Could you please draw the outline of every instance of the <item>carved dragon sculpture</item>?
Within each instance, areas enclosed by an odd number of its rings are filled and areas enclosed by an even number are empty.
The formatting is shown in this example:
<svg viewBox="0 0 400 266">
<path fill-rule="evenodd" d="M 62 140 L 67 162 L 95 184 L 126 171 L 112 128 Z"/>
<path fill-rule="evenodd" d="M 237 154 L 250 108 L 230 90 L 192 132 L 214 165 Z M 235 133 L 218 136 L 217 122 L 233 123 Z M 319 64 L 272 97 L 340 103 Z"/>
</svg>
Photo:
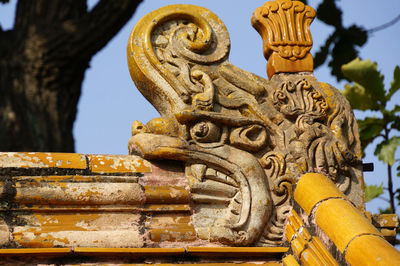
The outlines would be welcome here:
<svg viewBox="0 0 400 266">
<path fill-rule="evenodd" d="M 336 89 L 315 79 L 312 73 L 312 58 L 309 52 L 312 42 L 308 27 L 315 15 L 314 10 L 298 1 L 278 0 L 273 2 L 268 2 L 254 13 L 252 23 L 264 38 L 264 54 L 268 60 L 268 74 L 272 80 L 267 80 L 233 66 L 228 60 L 230 42 L 226 28 L 217 16 L 205 8 L 188 5 L 177 5 L 167 6 L 152 12 L 141 19 L 132 31 L 127 48 L 129 69 L 136 86 L 161 114 L 160 118 L 153 119 L 145 125 L 137 121 L 133 122 L 132 137 L 129 142 L 129 153 L 140 155 L 147 159 L 171 159 L 185 162 L 188 181 L 193 201 L 194 211 L 192 219 L 199 238 L 234 245 L 280 245 L 283 240 L 283 227 L 290 204 L 292 187 L 300 175 L 306 172 L 321 172 L 330 176 L 358 207 L 363 208 L 362 193 L 351 193 L 362 188 L 361 154 L 357 125 L 348 103 Z"/>
</svg>

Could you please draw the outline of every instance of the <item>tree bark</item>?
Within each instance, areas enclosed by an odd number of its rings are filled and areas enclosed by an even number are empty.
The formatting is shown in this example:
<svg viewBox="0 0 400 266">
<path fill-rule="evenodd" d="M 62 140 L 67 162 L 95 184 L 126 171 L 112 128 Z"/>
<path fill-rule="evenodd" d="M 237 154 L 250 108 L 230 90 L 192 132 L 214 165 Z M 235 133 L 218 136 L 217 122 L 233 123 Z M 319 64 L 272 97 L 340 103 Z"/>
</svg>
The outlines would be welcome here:
<svg viewBox="0 0 400 266">
<path fill-rule="evenodd" d="M 136 9 L 141 0 L 100 0 L 92 10 L 88 12 L 85 0 L 18 0 L 16 17 L 13 30 L 3 31 L 0 26 L 0 151 L 31 151 L 74 152 L 74 144 L 72 131 L 77 111 L 77 105 L 81 91 L 81 87 L 85 72 L 93 55 L 105 46 L 130 18 Z"/>
</svg>

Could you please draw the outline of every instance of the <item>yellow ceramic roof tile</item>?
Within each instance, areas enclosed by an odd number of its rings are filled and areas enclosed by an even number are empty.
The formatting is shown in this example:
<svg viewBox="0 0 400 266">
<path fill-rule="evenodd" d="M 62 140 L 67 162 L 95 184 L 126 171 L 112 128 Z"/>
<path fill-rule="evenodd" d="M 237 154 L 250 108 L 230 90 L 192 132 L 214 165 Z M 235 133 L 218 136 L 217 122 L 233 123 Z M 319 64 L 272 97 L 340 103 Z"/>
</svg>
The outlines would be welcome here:
<svg viewBox="0 0 400 266">
<path fill-rule="evenodd" d="M 148 233 L 151 241 L 158 242 L 163 242 L 167 241 L 172 242 L 188 242 L 195 241 L 197 238 L 195 229 L 192 226 L 192 228 L 170 229 L 172 228 L 162 229 L 148 229 Z"/>
<path fill-rule="evenodd" d="M 326 249 L 323 245 L 319 239 L 319 238 L 314 236 L 311 240 L 307 245 L 305 250 L 301 253 L 301 256 L 300 261 L 301 261 L 303 265 L 330 265 L 334 266 L 338 265 L 338 264 L 331 255 Z"/>
<path fill-rule="evenodd" d="M 343 252 L 350 241 L 355 237 L 364 234 L 368 234 L 381 235 L 379 231 L 371 224 L 363 214 L 350 203 L 343 199 L 331 199 L 321 203 L 317 208 L 315 220 L 317 225 L 324 231 L 335 244 L 340 251 Z"/>
<path fill-rule="evenodd" d="M 146 173 L 151 172 L 151 164 L 147 161 L 142 158 L 134 155 L 88 155 L 89 161 L 90 170 L 94 173 L 138 173 L 136 172 Z"/>
<path fill-rule="evenodd" d="M 300 255 L 304 250 L 308 242 L 302 238 L 296 238 L 292 240 L 290 244 L 291 245 L 291 249 L 296 256 L 298 258 Z"/>
<path fill-rule="evenodd" d="M 362 235 L 353 240 L 349 245 L 346 251 L 345 256 L 346 261 L 351 265 L 383 265 L 387 266 L 394 265 L 400 265 L 400 252 L 392 246 L 386 241 L 380 237 L 372 235 Z"/>
<path fill-rule="evenodd" d="M 284 266 L 300 266 L 300 265 L 296 260 L 293 255 L 289 255 L 282 259 L 282 261 Z"/>
<path fill-rule="evenodd" d="M 19 248 L 17 249 L 0 249 L 0 256 L 7 256 L 26 255 L 30 256 L 37 255 L 49 255 L 53 256 L 58 254 L 59 255 L 64 255 L 72 253 L 72 249 L 70 248 Z"/>
<path fill-rule="evenodd" d="M 29 152 L 11 152 L 5 153 L 1 152 L 0 155 L 0 167 L 15 168 L 56 168 L 79 169 L 86 169 L 86 159 L 85 155 L 81 154 L 73 153 L 51 153 Z"/>
<path fill-rule="evenodd" d="M 323 244 L 319 237 L 315 236 L 314 235 L 309 246 L 311 247 L 309 248 L 315 249 L 315 252 L 321 256 L 326 263 L 324 264 L 334 265 L 338 265 L 337 261 L 333 258 L 331 254 L 326 248 Z"/>
<path fill-rule="evenodd" d="M 325 176 L 321 174 L 315 173 L 308 173 L 303 175 L 299 181 L 297 182 L 296 189 L 294 193 L 294 198 L 298 204 L 302 207 L 305 212 L 309 215 L 316 204 L 326 199 L 331 198 L 345 198 L 345 195 L 338 190 L 335 185 L 330 179 Z"/>
<path fill-rule="evenodd" d="M 193 266 L 197 265 L 206 266 L 282 266 L 282 263 L 273 261 L 271 262 L 266 262 L 262 263 L 258 262 L 252 263 L 248 263 L 228 262 L 224 262 L 204 263 L 193 263 L 165 264 L 164 263 L 158 264 L 160 263 L 152 264 L 122 264 L 125 266 L 137 265 L 146 266 L 173 266 L 177 265 L 182 266 Z M 75 265 L 70 265 L 73 266 Z"/>
<path fill-rule="evenodd" d="M 185 248 L 93 248 L 77 247 L 73 249 L 75 254 L 90 256 L 109 255 L 130 255 L 137 256 L 158 255 L 180 255 L 185 253 Z"/>
<path fill-rule="evenodd" d="M 372 221 L 374 225 L 381 227 L 398 227 L 399 225 L 399 220 L 397 214 L 374 214 L 376 215 L 372 215 Z"/>
<path fill-rule="evenodd" d="M 157 212 L 164 212 L 168 211 L 179 212 L 190 212 L 191 210 L 189 204 L 145 204 L 143 207 L 142 211 Z"/>
<path fill-rule="evenodd" d="M 99 205 L 140 205 L 145 201 L 145 196 L 142 187 L 137 183 L 115 183 L 87 182 L 83 183 L 69 182 L 15 182 L 15 188 L 16 194 L 14 200 L 15 203 L 29 205 L 84 205 L 88 206 Z"/>
<path fill-rule="evenodd" d="M 294 227 L 290 222 L 290 220 L 285 229 L 285 235 L 289 243 L 290 242 L 291 242 L 293 238 L 297 232 L 297 228 Z"/>
<path fill-rule="evenodd" d="M 117 183 L 138 183 L 138 176 L 131 176 L 127 175 L 121 176 L 116 176 L 94 175 L 61 175 L 63 176 L 57 175 L 49 175 L 47 176 L 13 176 L 13 181 L 27 184 L 28 183 L 37 183 L 35 184 L 29 184 L 37 186 L 39 184 L 45 185 L 44 184 L 53 182 L 58 183 Z"/>
<path fill-rule="evenodd" d="M 288 222 L 285 230 L 285 234 L 288 241 L 290 242 L 300 228 L 304 225 L 301 219 L 297 213 L 292 209 L 288 217 Z"/>
<path fill-rule="evenodd" d="M 176 204 L 182 204 L 189 203 L 189 194 L 188 190 L 183 187 L 177 186 L 144 186 L 146 201 L 146 203 L 151 204 L 169 203 Z"/>
<path fill-rule="evenodd" d="M 229 255 L 242 256 L 260 256 L 277 255 L 285 253 L 289 250 L 287 247 L 187 247 L 186 249 L 188 254 L 202 256 L 225 256 Z"/>
</svg>

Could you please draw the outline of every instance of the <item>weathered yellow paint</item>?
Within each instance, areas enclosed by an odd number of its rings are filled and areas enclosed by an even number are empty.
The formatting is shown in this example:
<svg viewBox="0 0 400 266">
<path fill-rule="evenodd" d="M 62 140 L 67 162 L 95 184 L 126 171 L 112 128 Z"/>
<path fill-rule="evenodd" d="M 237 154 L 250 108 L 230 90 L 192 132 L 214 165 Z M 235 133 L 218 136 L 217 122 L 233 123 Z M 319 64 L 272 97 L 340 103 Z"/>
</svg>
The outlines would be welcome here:
<svg viewBox="0 0 400 266">
<path fill-rule="evenodd" d="M 68 232 L 73 231 L 87 231 L 88 229 L 78 225 L 83 221 L 89 223 L 99 218 L 99 214 L 94 214 L 90 213 L 88 214 L 58 214 L 54 215 L 42 214 L 33 214 L 28 217 L 21 217 L 28 221 L 30 226 L 23 227 L 21 226 L 15 228 L 12 234 L 15 242 L 24 247 L 31 247 L 35 248 L 46 247 L 53 247 L 59 245 L 69 246 L 69 242 L 67 239 Z M 48 233 L 57 232 L 62 232 L 62 231 L 66 232 L 64 237 L 56 237 Z"/>
<path fill-rule="evenodd" d="M 189 215 L 184 215 L 174 214 L 160 214 L 150 218 L 146 222 L 146 226 L 148 229 L 150 240 L 157 242 L 171 241 L 172 242 L 187 242 L 194 241 L 197 239 L 195 230 L 193 226 Z"/>
<path fill-rule="evenodd" d="M 303 175 L 299 181 L 298 181 L 296 189 L 294 193 L 294 198 L 301 206 L 305 212 L 309 215 L 316 204 L 326 199 L 331 198 L 345 198 L 345 195 L 336 188 L 335 184 L 326 177 L 321 174 L 315 173 L 308 173 Z"/>
<path fill-rule="evenodd" d="M 147 173 L 151 172 L 151 164 L 145 160 L 137 156 L 131 155 L 88 155 L 89 160 L 89 164 L 90 170 L 94 173 L 135 173 L 139 172 L 143 173 Z"/>
<path fill-rule="evenodd" d="M 145 196 L 146 200 L 145 202 L 149 204 L 171 203 L 172 204 L 189 204 L 189 192 L 184 187 L 174 186 L 144 186 Z"/>
<path fill-rule="evenodd" d="M 175 111 L 182 110 L 185 105 L 181 100 L 181 96 L 183 92 L 182 86 L 171 71 L 164 67 L 157 57 L 152 46 L 151 36 L 154 29 L 164 22 L 177 17 L 190 21 L 197 25 L 202 32 L 202 36 L 201 40 L 195 42 L 189 41 L 189 46 L 194 50 L 198 51 L 212 44 L 213 33 L 212 26 L 217 25 L 222 35 L 222 39 L 229 44 L 229 37 L 226 28 L 217 16 L 208 10 L 200 6 L 184 5 L 171 5 L 151 12 L 143 17 L 136 25 L 132 31 L 128 42 L 127 53 L 129 71 L 139 90 L 143 92 L 145 96 L 149 96 L 149 91 L 153 95 L 158 95 L 161 100 L 154 106 L 159 110 L 162 105 L 162 115 L 173 119 Z M 223 59 L 229 47 L 224 52 L 218 53 Z M 160 87 L 171 87 L 170 91 L 161 90 Z M 171 128 L 168 125 L 164 128 Z M 163 86 L 159 85 L 163 82 Z M 154 69 L 158 70 L 156 73 Z"/>
<path fill-rule="evenodd" d="M 32 205 L 111 205 L 126 204 L 140 206 L 144 201 L 144 193 L 140 185 L 136 183 L 127 183 L 83 182 L 26 182 L 15 182 L 16 191 L 15 202 L 19 204 Z"/>
<path fill-rule="evenodd" d="M 143 208 L 143 211 L 160 212 L 170 211 L 181 212 L 190 212 L 191 210 L 189 205 L 187 204 L 145 204 Z"/>
<path fill-rule="evenodd" d="M 196 233 L 193 227 L 192 228 L 180 229 L 170 229 L 172 228 L 164 229 L 149 229 L 150 240 L 156 242 L 163 242 L 167 241 L 172 242 L 188 242 L 197 240 Z"/>
<path fill-rule="evenodd" d="M 73 153 L 54 153 L 24 152 L 12 152 L 6 153 L 2 152 L 0 155 L 0 167 L 27 168 L 55 168 L 78 169 L 86 169 L 86 159 L 85 155 L 81 154 Z"/>
<path fill-rule="evenodd" d="M 336 104 L 338 103 L 337 98 L 337 97 L 334 92 L 335 88 L 334 88 L 330 85 L 328 83 L 320 82 L 319 84 L 321 87 L 324 95 L 324 99 L 325 99 L 328 105 L 330 110 L 335 110 L 336 108 Z"/>
<path fill-rule="evenodd" d="M 76 182 L 87 183 L 107 182 L 108 183 L 138 183 L 138 177 L 134 176 L 115 176 L 93 175 L 59 175 L 57 176 L 53 175 L 50 176 L 14 176 L 12 179 L 17 182 L 28 183 L 26 182 L 47 183 L 53 182 L 55 183 L 59 182 L 66 183 L 72 183 Z M 29 185 L 34 185 L 33 183 Z"/>
<path fill-rule="evenodd" d="M 139 233 L 139 224 L 140 214 L 120 213 L 70 213 L 57 212 L 53 214 L 44 214 L 36 213 L 29 215 L 20 215 L 19 219 L 27 221 L 27 225 L 23 226 L 16 226 L 12 233 L 14 242 L 22 247 L 36 248 L 67 247 L 85 246 L 98 247 L 105 247 L 109 246 L 120 247 L 142 247 L 143 243 L 143 237 Z"/>
<path fill-rule="evenodd" d="M 397 215 L 395 214 L 375 214 L 371 216 L 373 223 L 380 227 L 384 228 L 385 227 L 391 228 L 394 227 L 398 227 L 399 223 L 399 220 Z"/>
</svg>

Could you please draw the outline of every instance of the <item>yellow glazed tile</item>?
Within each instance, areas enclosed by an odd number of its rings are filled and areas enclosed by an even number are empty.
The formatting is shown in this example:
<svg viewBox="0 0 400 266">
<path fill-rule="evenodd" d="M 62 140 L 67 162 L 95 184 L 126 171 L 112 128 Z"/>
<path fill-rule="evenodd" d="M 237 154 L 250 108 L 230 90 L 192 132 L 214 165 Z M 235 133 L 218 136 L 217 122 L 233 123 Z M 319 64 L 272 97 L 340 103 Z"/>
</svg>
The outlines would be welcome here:
<svg viewBox="0 0 400 266">
<path fill-rule="evenodd" d="M 288 218 L 288 224 L 285 231 L 286 239 L 287 237 L 288 242 L 292 241 L 292 240 L 294 236 L 301 227 L 302 225 L 303 227 L 303 223 L 301 219 L 298 215 L 294 210 L 291 210 L 290 215 Z"/>
<path fill-rule="evenodd" d="M 372 220 L 375 225 L 381 227 L 389 227 L 389 228 L 393 227 L 395 228 L 399 226 L 399 222 L 397 214 L 376 214 L 372 215 Z"/>
<path fill-rule="evenodd" d="M 160 204 L 165 203 L 178 204 L 182 204 L 189 203 L 189 192 L 184 187 L 176 186 L 144 186 L 145 196 L 147 204 Z"/>
<path fill-rule="evenodd" d="M 345 195 L 338 190 L 335 185 L 330 179 L 325 176 L 321 174 L 315 173 L 307 173 L 301 177 L 301 178 L 297 183 L 296 189 L 294 193 L 294 198 L 296 201 L 303 209 L 309 216 L 314 206 L 319 202 L 328 198 L 337 197 L 341 198 L 345 198 Z"/>
<path fill-rule="evenodd" d="M 314 237 L 311 241 L 307 243 L 307 248 L 301 253 L 301 257 L 300 260 L 302 263 L 302 265 L 334 265 L 338 265 L 338 264 L 333 258 L 331 255 L 322 244 L 319 239 L 318 237 Z"/>
<path fill-rule="evenodd" d="M 400 252 L 391 245 L 386 241 L 380 237 L 372 235 L 363 235 L 353 240 L 349 245 L 346 251 L 345 256 L 346 261 L 351 265 L 388 265 L 400 265 Z"/>
<path fill-rule="evenodd" d="M 86 169 L 86 159 L 85 155 L 81 154 L 73 153 L 51 153 L 29 152 L 9 152 L 7 153 L 0 153 L 0 167 L 27 168 L 56 168 L 79 169 Z"/>
<path fill-rule="evenodd" d="M 353 238 L 362 234 L 369 234 L 380 235 L 379 231 L 371 224 L 363 214 L 350 203 L 343 199 L 331 199 L 321 203 L 316 210 L 316 223 L 329 237 L 335 244 L 340 251 L 343 252 L 347 245 Z"/>
<path fill-rule="evenodd" d="M 304 238 L 298 237 L 300 238 L 295 238 L 291 243 L 291 248 L 293 252 L 296 256 L 297 257 L 299 257 L 300 253 L 304 250 L 305 247 L 308 243 L 308 241 L 303 239 Z"/>
<path fill-rule="evenodd" d="M 135 172 L 147 173 L 151 172 L 151 164 L 147 161 L 137 156 L 133 155 L 88 155 L 89 158 L 90 170 L 95 173 L 137 173 Z"/>
<path fill-rule="evenodd" d="M 325 265 L 322 263 L 324 262 L 320 260 L 319 256 L 313 252 L 314 251 L 309 248 L 307 248 L 307 249 L 303 251 L 301 255 L 300 262 L 305 266 L 312 265 L 310 266 L 317 265 Z"/>
<path fill-rule="evenodd" d="M 202 256 L 225 256 L 225 257 L 230 255 L 251 257 L 256 256 L 263 256 L 279 254 L 281 255 L 289 251 L 287 247 L 187 247 L 186 249 L 187 253 L 191 255 Z"/>
<path fill-rule="evenodd" d="M 296 260 L 293 255 L 289 255 L 282 259 L 282 261 L 284 266 L 300 266 L 298 262 Z"/>
<path fill-rule="evenodd" d="M 311 236 L 307 229 L 305 227 L 301 227 L 296 233 L 297 233 L 293 238 L 290 244 L 293 252 L 296 257 L 299 257 L 301 252 L 305 249 L 311 239 Z"/>
<path fill-rule="evenodd" d="M 20 256 L 25 255 L 29 256 L 40 255 L 53 255 L 51 256 L 58 255 L 67 255 L 71 253 L 72 252 L 71 248 L 20 248 L 16 249 L 0 249 L 0 256 Z"/>
<path fill-rule="evenodd" d="M 312 239 L 310 244 L 309 245 L 310 249 L 316 250 L 315 251 L 315 253 L 319 255 L 322 259 L 323 257 L 324 264 L 329 265 L 338 265 L 337 261 L 333 258 L 331 254 L 322 243 L 322 241 L 316 236 L 315 235 Z"/>
<path fill-rule="evenodd" d="M 286 225 L 285 233 L 286 239 L 289 241 L 287 242 L 291 242 L 297 231 L 297 230 L 290 222 L 290 220 L 287 226 Z"/>
<path fill-rule="evenodd" d="M 95 248 L 77 247 L 73 249 L 75 254 L 88 256 L 111 255 L 135 255 L 139 256 L 156 255 L 180 255 L 184 254 L 185 250 L 184 248 Z"/>
</svg>

